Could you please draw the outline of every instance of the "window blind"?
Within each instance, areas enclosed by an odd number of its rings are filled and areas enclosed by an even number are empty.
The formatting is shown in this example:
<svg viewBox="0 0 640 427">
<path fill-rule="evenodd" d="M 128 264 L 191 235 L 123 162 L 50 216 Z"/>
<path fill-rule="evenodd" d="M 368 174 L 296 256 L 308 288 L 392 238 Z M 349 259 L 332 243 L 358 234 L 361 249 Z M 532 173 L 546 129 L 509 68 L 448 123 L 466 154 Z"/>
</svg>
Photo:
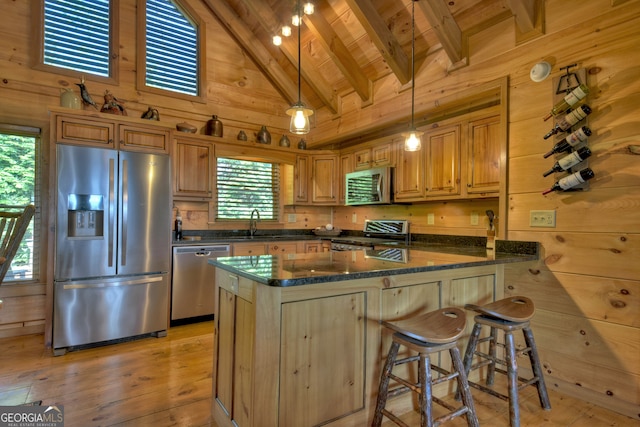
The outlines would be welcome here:
<svg viewBox="0 0 640 427">
<path fill-rule="evenodd" d="M 258 209 L 261 220 L 277 220 L 280 192 L 280 181 L 279 164 L 224 158 L 217 158 L 217 190 L 218 196 L 217 219 L 249 219 L 253 210 Z"/>
<path fill-rule="evenodd" d="M 48 65 L 104 76 L 110 76 L 110 0 L 45 0 L 44 5 L 44 55 L 43 62 Z"/>
<path fill-rule="evenodd" d="M 146 7 L 146 74 L 145 81 L 148 86 L 194 95 L 198 95 L 198 80 L 197 76 L 198 68 L 198 38 L 197 29 L 170 0 L 147 0 Z"/>
</svg>

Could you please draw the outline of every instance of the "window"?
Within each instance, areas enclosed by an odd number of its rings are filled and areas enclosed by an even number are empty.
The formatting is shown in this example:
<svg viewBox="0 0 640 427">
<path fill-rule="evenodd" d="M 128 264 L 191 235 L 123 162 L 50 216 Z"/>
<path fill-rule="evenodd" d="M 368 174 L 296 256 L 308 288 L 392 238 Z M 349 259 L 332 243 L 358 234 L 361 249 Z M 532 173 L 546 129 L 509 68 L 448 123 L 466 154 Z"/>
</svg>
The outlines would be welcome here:
<svg viewBox="0 0 640 427">
<path fill-rule="evenodd" d="M 58 71 L 62 70 L 71 71 L 75 76 L 79 73 L 108 78 L 115 77 L 111 59 L 117 57 L 117 32 L 112 25 L 117 17 L 118 2 L 107 0 L 43 0 L 43 4 L 41 9 L 43 26 L 39 40 L 41 44 L 41 64 L 46 67 L 55 67 Z"/>
<path fill-rule="evenodd" d="M 9 207 L 23 207 L 32 203 L 36 206 L 36 213 L 27 230 L 20 247 L 11 264 L 11 268 L 5 277 L 4 282 L 14 282 L 26 280 L 37 280 L 39 276 L 39 228 L 34 224 L 39 224 L 40 210 L 38 175 L 39 167 L 38 163 L 40 147 L 40 129 L 18 127 L 0 124 L 0 208 L 5 209 Z"/>
<path fill-rule="evenodd" d="M 254 208 L 259 211 L 261 220 L 278 220 L 280 193 L 280 168 L 278 164 L 225 158 L 217 158 L 217 193 L 218 197 L 217 212 L 217 218 L 222 220 L 249 219 Z"/>
<path fill-rule="evenodd" d="M 142 30 L 140 35 L 141 39 L 138 45 L 141 50 L 138 63 L 138 84 L 142 89 L 152 91 L 158 90 L 169 91 L 186 96 L 191 99 L 195 96 L 199 97 L 202 91 L 203 81 L 201 76 L 205 75 L 201 42 L 204 38 L 202 25 L 183 3 L 173 0 L 139 0 L 139 15 L 138 28 Z"/>
</svg>

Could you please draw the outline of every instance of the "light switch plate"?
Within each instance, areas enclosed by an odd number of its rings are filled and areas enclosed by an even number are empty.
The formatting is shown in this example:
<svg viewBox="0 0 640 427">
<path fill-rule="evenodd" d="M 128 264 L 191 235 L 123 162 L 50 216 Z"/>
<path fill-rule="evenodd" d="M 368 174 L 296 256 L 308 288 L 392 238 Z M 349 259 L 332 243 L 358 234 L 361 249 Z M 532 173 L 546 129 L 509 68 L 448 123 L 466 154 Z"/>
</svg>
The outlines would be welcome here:
<svg viewBox="0 0 640 427">
<path fill-rule="evenodd" d="M 427 216 L 427 224 L 430 225 L 434 225 L 435 221 L 435 217 L 434 213 L 428 213 Z"/>
<path fill-rule="evenodd" d="M 296 214 L 288 214 L 287 219 L 289 223 L 293 223 L 296 222 Z"/>
<path fill-rule="evenodd" d="M 470 217 L 470 223 L 472 226 L 476 226 L 479 225 L 479 215 L 477 211 L 472 211 Z"/>
<path fill-rule="evenodd" d="M 357 223 L 357 215 L 358 214 L 354 213 L 352 215 L 352 223 L 355 223 L 353 224 Z"/>
<path fill-rule="evenodd" d="M 555 210 L 530 210 L 530 227 L 537 227 L 556 228 L 556 214 Z"/>
</svg>

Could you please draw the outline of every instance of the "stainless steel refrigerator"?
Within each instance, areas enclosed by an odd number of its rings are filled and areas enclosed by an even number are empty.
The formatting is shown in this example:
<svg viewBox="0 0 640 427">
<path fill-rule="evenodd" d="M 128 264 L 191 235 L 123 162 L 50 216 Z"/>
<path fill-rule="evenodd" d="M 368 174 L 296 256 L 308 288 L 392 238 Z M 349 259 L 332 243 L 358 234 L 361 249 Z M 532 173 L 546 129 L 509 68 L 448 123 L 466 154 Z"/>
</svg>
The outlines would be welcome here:
<svg viewBox="0 0 640 427">
<path fill-rule="evenodd" d="M 64 354 L 68 348 L 152 333 L 165 334 L 168 324 L 169 281 L 171 233 L 170 163 L 169 156 L 80 146 L 57 145 L 57 205 L 54 289 L 53 346 L 55 355 Z"/>
</svg>

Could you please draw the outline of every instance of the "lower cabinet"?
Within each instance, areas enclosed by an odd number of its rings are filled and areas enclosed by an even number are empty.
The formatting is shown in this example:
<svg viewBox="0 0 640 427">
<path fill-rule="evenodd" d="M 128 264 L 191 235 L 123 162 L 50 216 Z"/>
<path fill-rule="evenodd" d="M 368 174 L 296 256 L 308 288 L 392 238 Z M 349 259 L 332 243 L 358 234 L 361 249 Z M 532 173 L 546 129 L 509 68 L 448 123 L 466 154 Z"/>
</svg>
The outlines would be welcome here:
<svg viewBox="0 0 640 427">
<path fill-rule="evenodd" d="M 477 267 L 287 287 L 275 287 L 263 285 L 216 267 L 216 299 L 212 412 L 215 423 L 221 427 L 247 426 L 262 427 L 303 427 L 320 425 L 339 426 L 370 425 L 376 401 L 379 376 L 389 348 L 391 333 L 380 325 L 380 320 L 399 319 L 447 306 L 462 306 L 466 303 L 484 304 L 502 297 L 503 266 L 490 265 Z M 389 408 L 400 414 L 413 409 L 412 396 L 390 400 Z M 466 332 L 459 346 L 463 349 L 473 324 L 471 311 Z M 452 391 L 436 387 L 434 395 L 448 394 Z M 443 353 L 441 361 L 445 367 L 449 364 L 448 356 Z"/>
</svg>

